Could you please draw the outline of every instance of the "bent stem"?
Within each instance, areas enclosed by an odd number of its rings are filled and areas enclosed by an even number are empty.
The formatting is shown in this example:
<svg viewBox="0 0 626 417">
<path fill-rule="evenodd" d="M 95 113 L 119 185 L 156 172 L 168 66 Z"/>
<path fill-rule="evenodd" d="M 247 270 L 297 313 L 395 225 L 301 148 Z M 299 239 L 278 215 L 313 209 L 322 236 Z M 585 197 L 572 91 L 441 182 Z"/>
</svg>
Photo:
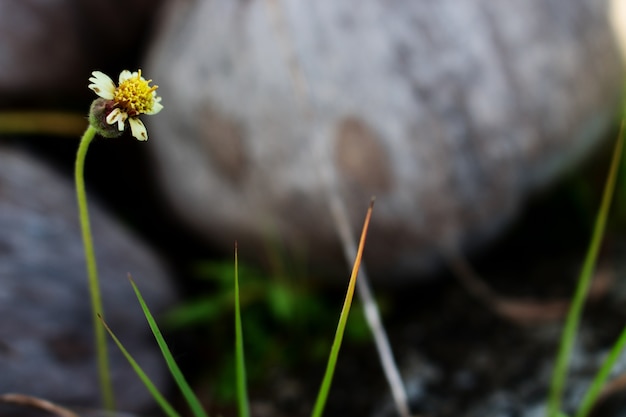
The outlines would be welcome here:
<svg viewBox="0 0 626 417">
<path fill-rule="evenodd" d="M 95 136 L 96 130 L 90 125 L 83 135 L 77 153 L 75 167 L 75 178 L 78 207 L 88 276 L 88 283 L 91 300 L 93 323 L 95 334 L 99 380 L 104 409 L 114 411 L 114 398 L 109 369 L 106 341 L 106 332 L 104 327 L 100 325 L 98 315 L 103 316 L 103 310 L 92 238 L 88 210 L 84 179 L 84 167 L 86 154 L 89 146 Z"/>
</svg>

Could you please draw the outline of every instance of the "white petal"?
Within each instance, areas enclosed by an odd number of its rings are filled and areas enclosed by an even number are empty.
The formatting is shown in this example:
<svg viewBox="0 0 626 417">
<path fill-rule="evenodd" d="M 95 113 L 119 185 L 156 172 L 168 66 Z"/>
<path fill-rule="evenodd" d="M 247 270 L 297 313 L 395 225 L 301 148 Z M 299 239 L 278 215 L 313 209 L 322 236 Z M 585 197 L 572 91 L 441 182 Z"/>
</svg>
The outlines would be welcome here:
<svg viewBox="0 0 626 417">
<path fill-rule="evenodd" d="M 163 108 L 163 105 L 160 104 L 160 100 L 155 100 L 152 106 L 152 107 L 151 111 L 147 112 L 145 114 L 152 115 L 159 113 Z"/>
<path fill-rule="evenodd" d="M 94 91 L 97 95 L 103 98 L 110 100 L 114 98 L 114 93 L 116 88 L 113 82 L 110 77 L 103 73 L 99 71 L 94 71 L 89 79 L 92 83 L 87 86 Z"/>
<path fill-rule="evenodd" d="M 133 77 L 134 75 L 136 78 L 137 74 L 136 72 L 132 73 L 131 72 L 127 70 L 124 70 L 120 73 L 119 78 L 119 82 L 120 84 L 125 81 Z"/>
<path fill-rule="evenodd" d="M 131 128 L 132 134 L 135 138 L 141 141 L 146 141 L 148 138 L 146 129 L 143 123 L 140 119 L 136 118 L 129 118 L 128 120 Z"/>
<path fill-rule="evenodd" d="M 111 125 L 115 124 L 116 122 L 118 125 L 118 130 L 123 132 L 124 128 L 124 123 L 128 117 L 127 113 L 126 113 L 122 111 L 118 108 L 115 108 L 106 118 L 106 122 Z"/>
</svg>

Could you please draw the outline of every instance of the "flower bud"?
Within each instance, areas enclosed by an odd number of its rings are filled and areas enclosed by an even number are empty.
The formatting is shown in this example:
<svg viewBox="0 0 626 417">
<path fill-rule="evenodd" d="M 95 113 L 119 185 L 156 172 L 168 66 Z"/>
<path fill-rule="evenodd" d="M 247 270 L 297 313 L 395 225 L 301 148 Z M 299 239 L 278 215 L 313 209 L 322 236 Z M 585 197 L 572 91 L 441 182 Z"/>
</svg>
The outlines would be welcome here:
<svg viewBox="0 0 626 417">
<path fill-rule="evenodd" d="M 113 100 L 109 100 L 102 98 L 96 98 L 91 105 L 89 115 L 89 123 L 97 132 L 100 136 L 107 138 L 115 138 L 120 136 L 123 134 L 123 130 L 119 130 L 117 123 L 111 124 L 107 123 L 107 118 L 115 109 L 115 103 Z"/>
</svg>

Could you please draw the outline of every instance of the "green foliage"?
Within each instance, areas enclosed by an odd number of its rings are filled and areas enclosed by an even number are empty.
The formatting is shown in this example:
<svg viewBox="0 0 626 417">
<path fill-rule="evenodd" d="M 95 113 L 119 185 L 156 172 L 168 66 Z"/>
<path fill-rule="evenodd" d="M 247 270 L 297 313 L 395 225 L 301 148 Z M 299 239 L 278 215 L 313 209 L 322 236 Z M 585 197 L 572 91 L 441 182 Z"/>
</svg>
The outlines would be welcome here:
<svg viewBox="0 0 626 417">
<path fill-rule="evenodd" d="M 335 294 L 324 297 L 310 284 L 311 280 L 291 279 L 276 275 L 272 276 L 250 267 L 239 263 L 239 276 L 242 290 L 239 297 L 243 314 L 241 318 L 246 341 L 247 375 L 250 382 L 259 381 L 274 364 L 289 368 L 308 362 L 320 362 L 327 356 L 331 346 L 331 334 L 327 331 L 336 323 L 338 311 L 336 301 L 329 301 Z M 229 261 L 215 262 L 199 262 L 194 269 L 197 278 L 209 287 L 202 296 L 190 300 L 170 311 L 164 317 L 164 323 L 170 330 L 186 330 L 195 329 L 205 335 L 218 358 L 210 364 L 216 398 L 225 402 L 236 400 L 234 362 L 231 343 L 226 343 L 231 340 L 232 328 L 223 324 L 232 322 L 236 299 L 233 288 L 233 263 Z M 346 338 L 355 343 L 370 340 L 371 336 L 361 308 L 356 308 L 347 326 Z"/>
</svg>

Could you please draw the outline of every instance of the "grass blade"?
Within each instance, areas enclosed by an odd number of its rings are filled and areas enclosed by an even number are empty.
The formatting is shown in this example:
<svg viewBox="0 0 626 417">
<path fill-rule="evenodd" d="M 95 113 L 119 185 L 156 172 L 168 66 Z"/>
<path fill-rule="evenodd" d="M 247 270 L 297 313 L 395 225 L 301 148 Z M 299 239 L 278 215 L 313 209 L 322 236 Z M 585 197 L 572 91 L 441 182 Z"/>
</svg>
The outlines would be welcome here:
<svg viewBox="0 0 626 417">
<path fill-rule="evenodd" d="M 378 306 L 371 287 L 365 264 L 361 264 L 359 274 L 359 280 L 356 286 L 357 295 L 362 303 L 362 309 L 366 322 L 373 337 L 382 369 L 387 380 L 399 417 L 411 417 L 406 390 L 389 341 Z M 342 243 L 346 263 L 356 258 L 357 246 L 354 241 L 354 236 L 346 207 L 340 196 L 337 188 L 329 185 L 327 194 L 330 211 L 337 229 L 337 233 Z M 329 179 L 328 184 L 332 184 Z"/>
<path fill-rule="evenodd" d="M 596 220 L 591 241 L 582 267 L 573 300 L 565 322 L 550 388 L 547 410 L 547 417 L 559 416 L 567 371 L 567 367 L 576 336 L 582 310 L 588 291 L 605 229 L 616 181 L 623 146 L 624 120 L 622 120 L 618 138 L 616 143 L 608 176 L 603 193 L 602 202 Z"/>
<path fill-rule="evenodd" d="M 246 373 L 244 352 L 243 345 L 243 335 L 241 319 L 241 314 L 239 290 L 238 257 L 238 251 L 237 244 L 235 241 L 235 343 L 236 353 L 235 362 L 237 398 L 239 413 L 239 417 L 249 417 L 250 415 L 248 398 L 246 384 Z"/>
<path fill-rule="evenodd" d="M 578 417 L 585 417 L 588 415 L 595 404 L 608 377 L 615 363 L 619 358 L 626 344 L 626 327 L 620 335 L 619 339 L 613 346 L 601 368 L 596 375 L 584 397 L 578 410 L 575 416 Z"/>
<path fill-rule="evenodd" d="M 321 417 L 327 400 L 336 365 L 337 360 L 351 305 L 359 269 L 361 261 L 365 242 L 373 208 L 374 200 L 372 199 L 369 206 L 363 226 L 356 258 L 353 267 L 343 307 L 340 316 L 334 340 L 332 345 L 326 370 L 312 414 L 313 417 Z"/>
<path fill-rule="evenodd" d="M 584 397 L 575 417 L 586 417 L 590 412 L 597 400 L 613 366 L 626 346 L 626 328 L 624 328 L 621 333 L 617 341 L 612 347 L 602 366 L 596 375 Z M 623 142 L 624 126 L 624 120 L 622 122 L 618 138 L 618 143 Z M 616 145 L 614 159 L 614 163 L 619 163 L 619 160 L 615 162 L 616 157 L 621 157 L 622 149 Z"/>
<path fill-rule="evenodd" d="M 208 417 L 197 397 L 187 382 L 171 353 L 168 346 L 163 337 L 162 334 L 145 302 L 131 276 L 128 277 L 150 327 L 166 362 L 171 374 L 192 411 L 195 417 Z"/>
<path fill-rule="evenodd" d="M 163 396 L 145 373 L 142 369 L 132 357 L 102 318 L 102 316 L 98 313 L 98 317 L 104 327 L 136 373 L 165 414 L 169 417 L 180 417 L 180 416 Z"/>
</svg>

